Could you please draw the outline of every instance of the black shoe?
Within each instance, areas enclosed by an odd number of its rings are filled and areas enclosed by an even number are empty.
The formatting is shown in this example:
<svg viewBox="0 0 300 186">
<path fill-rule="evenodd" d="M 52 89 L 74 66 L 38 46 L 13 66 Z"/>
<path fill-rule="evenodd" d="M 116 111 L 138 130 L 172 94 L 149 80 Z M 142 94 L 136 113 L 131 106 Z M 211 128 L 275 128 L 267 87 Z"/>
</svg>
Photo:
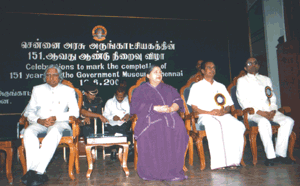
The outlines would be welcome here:
<svg viewBox="0 0 300 186">
<path fill-rule="evenodd" d="M 32 186 L 37 186 L 42 184 L 48 181 L 48 176 L 45 174 L 36 174 L 33 178 L 32 182 L 30 184 L 28 181 L 28 185 L 29 184 Z"/>
<path fill-rule="evenodd" d="M 113 151 L 111 153 L 111 160 L 114 161 L 118 158 L 116 158 L 116 153 L 117 152 Z"/>
<path fill-rule="evenodd" d="M 36 171 L 30 170 L 25 174 L 25 175 L 21 177 L 21 180 L 23 184 L 27 185 L 27 183 L 32 181 L 33 177 L 36 175 Z"/>
<path fill-rule="evenodd" d="M 275 158 L 271 159 L 268 159 L 263 163 L 267 166 L 274 166 L 274 163 L 278 160 Z"/>
<path fill-rule="evenodd" d="M 296 162 L 291 159 L 287 157 L 282 157 L 280 156 L 276 158 L 278 162 L 285 164 L 296 164 L 294 163 Z"/>
</svg>

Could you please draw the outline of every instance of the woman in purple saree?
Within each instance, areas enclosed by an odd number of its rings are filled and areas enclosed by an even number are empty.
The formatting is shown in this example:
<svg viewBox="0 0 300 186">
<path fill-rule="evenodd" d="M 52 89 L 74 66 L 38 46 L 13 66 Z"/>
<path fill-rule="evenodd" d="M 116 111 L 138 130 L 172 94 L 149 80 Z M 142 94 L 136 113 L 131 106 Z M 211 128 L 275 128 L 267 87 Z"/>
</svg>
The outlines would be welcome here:
<svg viewBox="0 0 300 186">
<path fill-rule="evenodd" d="M 136 114 L 138 118 L 135 129 L 134 136 L 137 141 L 138 159 L 137 170 L 140 177 L 145 180 L 182 180 L 187 178 L 184 174 L 183 168 L 184 162 L 184 156 L 188 142 L 188 135 L 183 122 L 177 111 L 185 112 L 184 111 L 183 101 L 176 89 L 169 85 L 162 83 L 162 74 L 161 69 L 157 66 L 152 66 L 146 71 L 148 82 L 143 84 L 134 90 L 130 106 L 130 111 L 131 115 Z"/>
</svg>

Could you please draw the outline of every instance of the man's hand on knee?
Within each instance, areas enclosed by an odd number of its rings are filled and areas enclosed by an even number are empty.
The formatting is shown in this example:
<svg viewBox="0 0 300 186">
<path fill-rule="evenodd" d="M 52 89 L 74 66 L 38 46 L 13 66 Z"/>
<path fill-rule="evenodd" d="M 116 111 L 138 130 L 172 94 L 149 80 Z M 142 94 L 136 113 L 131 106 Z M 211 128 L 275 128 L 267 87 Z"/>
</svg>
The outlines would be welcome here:
<svg viewBox="0 0 300 186">
<path fill-rule="evenodd" d="M 54 125 L 55 121 L 56 121 L 56 117 L 54 116 L 52 116 L 46 119 L 38 119 L 37 122 L 38 123 L 46 127 L 48 127 Z"/>
<path fill-rule="evenodd" d="M 256 113 L 259 115 L 262 115 L 260 116 L 264 117 L 269 120 L 273 120 L 273 118 L 275 114 L 273 116 L 273 112 L 272 111 L 270 112 L 258 110 Z"/>
</svg>

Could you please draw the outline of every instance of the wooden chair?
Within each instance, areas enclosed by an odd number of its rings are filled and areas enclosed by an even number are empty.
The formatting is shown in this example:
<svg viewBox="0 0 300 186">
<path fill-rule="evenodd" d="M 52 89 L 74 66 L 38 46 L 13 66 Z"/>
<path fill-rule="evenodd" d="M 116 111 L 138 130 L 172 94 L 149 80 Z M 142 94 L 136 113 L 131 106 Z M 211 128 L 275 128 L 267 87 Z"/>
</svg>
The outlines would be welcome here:
<svg viewBox="0 0 300 186">
<path fill-rule="evenodd" d="M 77 119 L 74 121 L 69 121 L 72 126 L 72 131 L 68 130 L 63 131 L 63 136 L 61 139 L 59 144 L 66 144 L 68 145 L 70 150 L 69 159 L 69 163 L 68 167 L 69 176 L 73 181 L 75 177 L 73 173 L 74 166 L 74 162 L 75 164 L 76 173 L 79 174 L 80 170 L 79 164 L 78 145 L 79 136 L 80 130 L 79 125 L 80 121 L 81 120 Z M 25 157 L 25 150 L 23 136 L 21 133 L 20 138 L 22 138 L 21 142 L 21 146 L 18 149 L 19 156 L 22 166 L 23 170 L 23 174 L 26 174 L 27 170 L 26 162 Z M 82 106 L 83 100 L 81 91 L 73 86 L 72 83 L 66 80 L 62 80 L 62 84 L 69 86 L 75 89 L 78 103 L 79 109 L 80 110 Z M 26 117 L 22 116 L 19 121 L 21 125 L 24 125 L 24 128 L 27 128 L 29 124 Z M 40 144 L 46 135 L 46 132 L 45 134 L 41 134 L 37 137 L 39 137 Z"/>
<path fill-rule="evenodd" d="M 141 77 L 143 78 L 138 79 L 136 83 L 136 84 L 131 87 L 130 88 L 128 92 L 128 95 L 129 103 L 131 103 L 131 100 L 133 92 L 137 87 L 146 82 L 146 77 Z M 137 144 L 133 136 L 134 150 L 134 169 L 137 170 L 138 155 L 137 148 Z M 131 128 L 134 136 L 134 131 L 136 124 L 138 118 L 136 114 L 132 116 L 130 120 L 131 120 L 132 124 Z"/>
<path fill-rule="evenodd" d="M 0 150 L 2 150 L 6 152 L 6 175 L 9 182 L 11 185 L 13 182 L 13 178 L 11 170 L 12 164 L 13 154 L 13 150 L 12 141 L 8 140 L 10 141 L 0 141 Z M 4 159 L 4 156 L 2 156 L 2 152 L 0 152 L 0 153 L 2 157 L 2 159 L 0 156 L 1 163 Z"/>
<path fill-rule="evenodd" d="M 0 113 L 0 118 L 1 124 L 0 129 L 1 127 L 0 138 L 0 172 L 4 171 L 5 168 L 6 172 L 6 176 L 8 180 L 8 181 L 11 185 L 13 182 L 13 178 L 11 168 L 12 170 L 12 165 L 14 149 L 18 144 L 18 135 L 19 125 L 18 121 L 20 117 L 21 113 Z"/>
<path fill-rule="evenodd" d="M 133 96 L 133 91 L 139 86 L 146 82 L 146 77 L 141 77 L 143 78 L 138 79 L 135 85 L 134 85 L 129 89 L 128 96 L 129 102 L 131 102 L 132 94 Z M 138 155 L 137 148 L 137 144 L 134 137 L 133 136 L 134 151 L 134 169 L 137 170 Z M 134 136 L 134 129 L 136 125 L 137 120 L 138 118 L 136 114 L 134 114 L 130 119 L 132 123 L 131 129 L 132 129 L 133 134 Z M 183 119 L 184 118 L 184 114 L 182 113 L 180 113 L 180 115 Z M 184 164 L 183 170 L 186 171 L 187 171 L 187 169 Z M 187 149 L 185 153 L 185 155 L 186 157 L 187 150 L 189 149 Z M 184 158 L 185 160 L 185 156 Z"/>
<path fill-rule="evenodd" d="M 193 112 L 191 106 L 187 105 L 186 102 L 188 98 L 190 91 L 191 88 L 194 83 L 198 82 L 203 79 L 203 75 L 199 72 L 189 79 L 185 86 L 183 86 L 180 90 L 180 94 L 182 99 L 183 99 L 186 112 L 185 115 L 185 125 L 190 137 L 188 146 L 189 158 L 189 164 L 193 166 L 193 141 L 195 141 L 198 153 L 200 160 L 200 170 L 204 170 L 206 166 L 205 159 L 205 157 L 203 145 L 203 140 L 206 135 L 205 129 L 204 125 L 200 125 L 200 130 L 198 129 L 197 131 L 195 123 L 198 116 L 198 115 Z M 242 112 L 234 109 L 232 106 L 231 110 L 233 115 L 237 118 L 237 116 L 242 114 Z M 242 158 L 241 163 L 244 166 L 246 166 Z M 244 145 L 245 146 L 246 142 Z"/>
<path fill-rule="evenodd" d="M 249 135 L 250 146 L 251 148 L 253 159 L 253 164 L 256 165 L 257 163 L 257 145 L 256 140 L 258 132 L 258 127 L 256 122 L 252 121 L 248 121 L 248 114 L 254 114 L 254 109 L 252 108 L 247 108 L 243 110 L 244 119 L 244 122 L 246 129 L 245 135 Z M 233 82 L 228 86 L 228 90 L 231 95 L 232 99 L 234 103 L 234 107 L 237 109 L 242 109 L 238 102 L 236 94 L 236 87 L 238 78 L 242 77 L 247 74 L 246 73 L 243 69 L 238 76 L 234 78 Z M 290 158 L 295 161 L 295 158 L 293 157 L 293 153 L 296 137 L 296 136 L 295 132 L 292 132 L 290 136 L 288 149 Z M 272 129 L 272 134 L 274 134 L 278 133 L 278 130 L 280 126 L 276 123 L 271 121 Z M 286 106 L 281 108 L 278 110 L 284 114 L 290 114 L 291 112 L 291 108 Z"/>
</svg>

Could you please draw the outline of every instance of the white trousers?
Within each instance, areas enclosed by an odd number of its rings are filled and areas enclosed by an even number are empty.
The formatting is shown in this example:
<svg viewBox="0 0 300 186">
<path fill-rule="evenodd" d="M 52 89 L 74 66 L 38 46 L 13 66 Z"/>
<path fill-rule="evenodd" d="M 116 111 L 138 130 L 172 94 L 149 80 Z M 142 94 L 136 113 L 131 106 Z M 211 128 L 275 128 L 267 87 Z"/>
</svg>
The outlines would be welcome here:
<svg viewBox="0 0 300 186">
<path fill-rule="evenodd" d="M 44 126 L 37 123 L 30 124 L 25 130 L 24 133 L 24 144 L 26 153 L 26 157 L 27 171 L 32 170 L 36 171 L 40 174 L 44 174 L 45 171 L 49 163 L 53 156 L 62 136 L 63 130 L 67 129 L 71 130 L 71 128 L 67 122 L 57 122 L 52 126 L 48 127 L 48 128 Z M 39 142 L 38 137 L 37 137 L 39 133 L 44 133 L 46 132 L 47 134 L 45 137 L 42 142 L 41 149 Z"/>
<path fill-rule="evenodd" d="M 239 121 L 230 114 L 226 114 L 222 116 L 214 116 L 206 114 L 199 115 L 198 123 L 205 125 L 205 129 L 207 137 L 210 154 L 211 160 L 211 170 L 215 169 L 230 166 L 235 166 L 240 164 L 242 157 L 243 153 L 244 141 L 244 137 L 245 127 L 243 123 Z"/>
<path fill-rule="evenodd" d="M 276 151 L 275 153 L 274 146 L 272 140 L 272 128 L 269 120 L 257 114 L 250 115 L 249 114 L 248 119 L 258 123 L 258 129 L 264 148 L 267 158 L 270 159 L 276 158 L 276 154 L 278 156 L 285 157 L 287 156 L 287 152 L 289 137 L 292 131 L 294 124 L 294 120 L 278 111 L 277 111 L 273 119 L 274 122 L 279 123 L 280 127 L 278 131 L 276 146 Z"/>
</svg>

